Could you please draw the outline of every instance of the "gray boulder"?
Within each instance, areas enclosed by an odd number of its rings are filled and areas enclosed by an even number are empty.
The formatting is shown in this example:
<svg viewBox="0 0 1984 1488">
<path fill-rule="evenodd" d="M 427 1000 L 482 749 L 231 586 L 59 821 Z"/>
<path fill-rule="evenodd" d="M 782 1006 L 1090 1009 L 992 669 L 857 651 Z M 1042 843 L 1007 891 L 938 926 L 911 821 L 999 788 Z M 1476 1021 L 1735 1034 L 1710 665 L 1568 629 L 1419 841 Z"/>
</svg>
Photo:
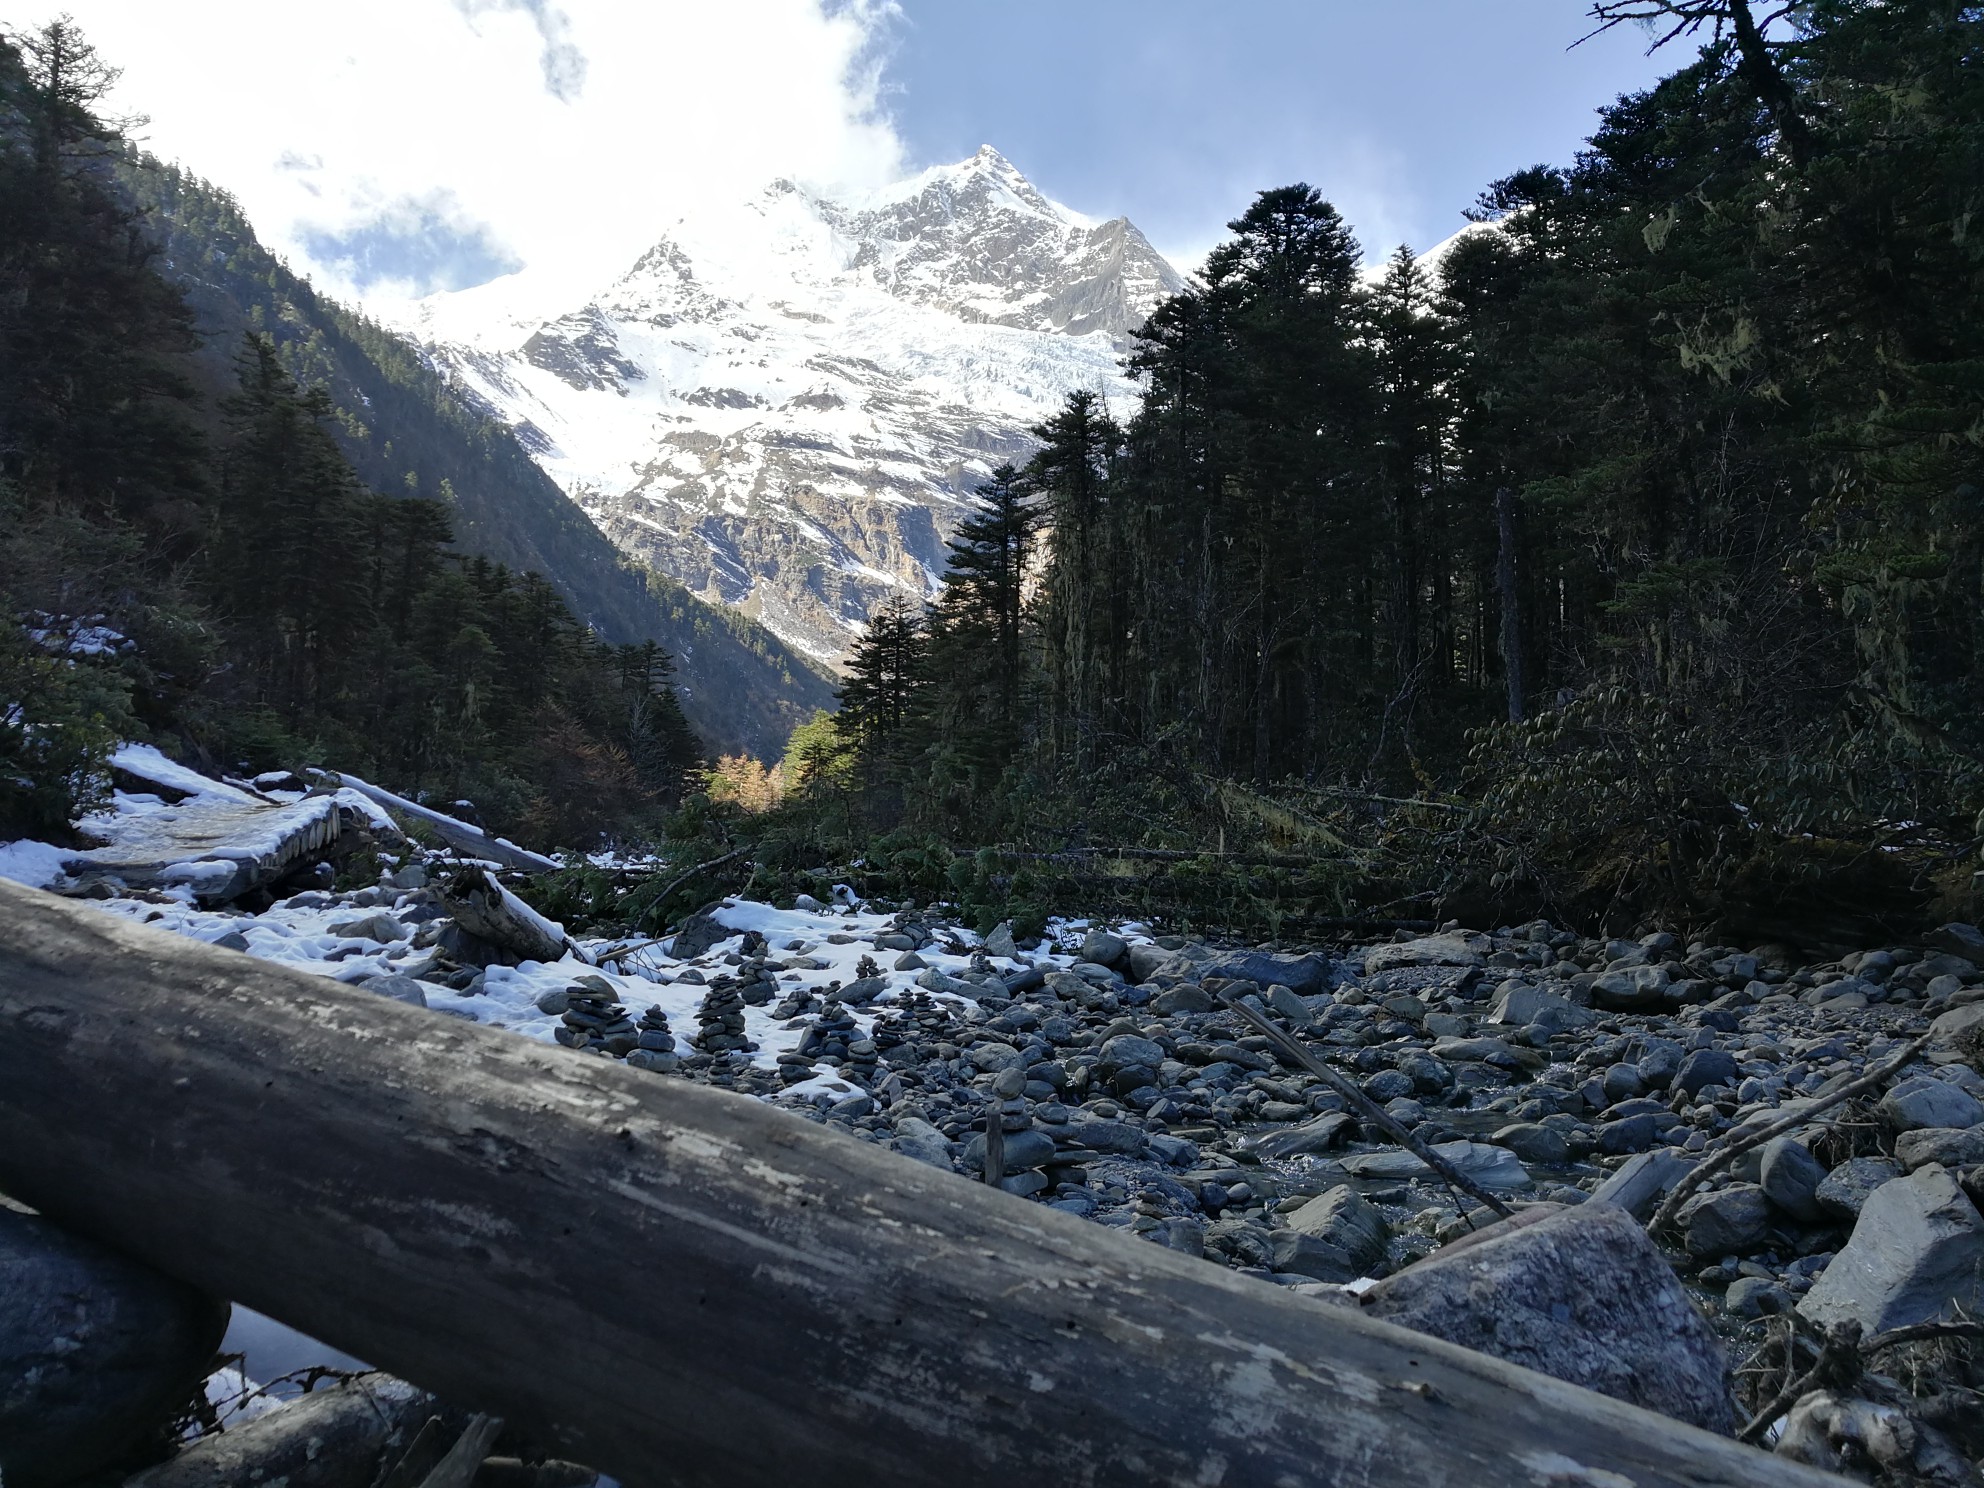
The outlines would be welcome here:
<svg viewBox="0 0 1984 1488">
<path fill-rule="evenodd" d="M 379 912 L 367 916 L 330 923 L 328 933 L 334 936 L 368 940 L 384 944 L 390 944 L 407 938 L 409 934 L 407 927 L 389 913 Z"/>
<path fill-rule="evenodd" d="M 1879 1157 L 1862 1157 L 1848 1160 L 1832 1170 L 1814 1192 L 1817 1201 L 1826 1212 L 1836 1218 L 1856 1219 L 1867 1201 L 1876 1190 L 1902 1173 L 1900 1165 L 1888 1159 Z"/>
<path fill-rule="evenodd" d="M 690 959 L 704 954 L 717 945 L 743 933 L 720 924 L 709 912 L 699 912 L 688 917 L 677 927 L 670 945 L 669 954 L 677 959 Z"/>
<path fill-rule="evenodd" d="M 364 978 L 356 984 L 365 990 L 390 999 L 423 1009 L 428 1006 L 425 992 L 421 983 L 413 978 L 398 973 Z"/>
<path fill-rule="evenodd" d="M 1210 1011 L 1214 1006 L 1213 999 L 1198 985 L 1186 983 L 1159 993 L 1151 1002 L 1152 1011 L 1161 1016 L 1169 1016 Z"/>
<path fill-rule="evenodd" d="M 840 1002 L 858 1006 L 872 1002 L 888 990 L 887 978 L 878 976 L 854 979 L 844 986 L 829 990 L 823 999 L 828 1002 Z"/>
<path fill-rule="evenodd" d="M 1300 1027 L 1305 1026 L 1312 1021 L 1311 1011 L 1307 1004 L 1288 987 L 1278 984 L 1269 987 L 1264 1001 L 1269 1010 Z"/>
<path fill-rule="evenodd" d="M 1424 936 L 1404 942 L 1376 946 L 1365 954 L 1364 961 L 1366 974 L 1370 975 L 1401 968 L 1437 966 L 1481 967 L 1494 946 L 1488 936 L 1464 931 Z"/>
<path fill-rule="evenodd" d="M 1008 1174 L 1039 1167 L 1052 1160 L 1056 1153 L 1056 1145 L 1052 1137 L 1036 1128 L 1025 1131 L 1003 1134 L 1003 1166 Z M 985 1138 L 982 1132 L 969 1139 L 964 1148 L 963 1159 L 968 1167 L 982 1170 L 985 1162 Z"/>
<path fill-rule="evenodd" d="M 1596 1022 L 1598 1014 L 1544 989 L 1524 984 L 1515 984 L 1498 994 L 1491 1017 L 1492 1022 L 1517 1027 L 1540 1026 L 1552 1033 L 1566 1032 L 1584 1028 Z"/>
<path fill-rule="evenodd" d="M 1879 1103 L 1878 1111 L 1898 1132 L 1905 1132 L 1928 1128 L 1968 1128 L 1984 1122 L 1984 1104 L 1956 1084 L 1930 1076 L 1919 1076 L 1895 1086 Z"/>
<path fill-rule="evenodd" d="M 1594 1006 L 1620 1012 L 1662 1007 L 1671 978 L 1663 966 L 1641 966 L 1601 974 L 1592 981 L 1590 990 Z"/>
<path fill-rule="evenodd" d="M 1975 1002 L 1942 1014 L 1931 1024 L 1933 1047 L 1957 1055 L 1976 1069 L 1984 1070 L 1984 1002 Z"/>
<path fill-rule="evenodd" d="M 1667 1192 L 1696 1166 L 1696 1160 L 1670 1151 L 1656 1150 L 1638 1154 L 1630 1158 L 1600 1184 L 1586 1202 L 1618 1207 L 1643 1222 L 1648 1219 Z"/>
<path fill-rule="evenodd" d="M 1749 1253 L 1763 1248 L 1768 1239 L 1774 1219 L 1771 1203 L 1760 1185 L 1740 1184 L 1698 1195 L 1684 1203 L 1677 1216 L 1684 1230 L 1686 1252 L 1697 1260 Z"/>
<path fill-rule="evenodd" d="M 1734 1317 L 1747 1319 L 1766 1314 L 1781 1314 L 1790 1310 L 1794 1300 L 1786 1289 L 1764 1278 L 1747 1276 L 1740 1277 L 1727 1288 L 1724 1298 L 1724 1310 Z"/>
<path fill-rule="evenodd" d="M 1342 1253 L 1326 1242 L 1308 1233 L 1289 1229 L 1277 1229 L 1268 1233 L 1267 1240 L 1270 1264 L 1275 1271 L 1305 1277 L 1315 1281 L 1340 1284 L 1357 1278 L 1361 1272 L 1345 1263 Z"/>
<path fill-rule="evenodd" d="M 0 1478 L 10 1488 L 42 1488 L 99 1471 L 160 1430 L 193 1395 L 209 1371 L 228 1324 L 230 1307 L 93 1243 L 69 1234 L 43 1218 L 0 1206 Z"/>
<path fill-rule="evenodd" d="M 1693 1051 L 1682 1064 L 1673 1083 L 1693 1096 L 1710 1085 L 1735 1086 L 1739 1076 L 1737 1061 L 1728 1051 L 1710 1048 Z"/>
<path fill-rule="evenodd" d="M 1565 1137 L 1553 1128 L 1536 1123 L 1516 1123 L 1494 1131 L 1490 1141 L 1513 1152 L 1523 1163 L 1549 1167 L 1563 1166 L 1570 1161 L 1569 1145 Z"/>
<path fill-rule="evenodd" d="M 1285 986 L 1299 996 L 1308 996 L 1328 990 L 1331 980 L 1330 963 L 1320 955 L 1283 956 L 1260 952 L 1243 952 L 1221 956 L 1199 969 L 1202 978 L 1218 977 L 1254 983 L 1265 989 L 1276 985 Z"/>
<path fill-rule="evenodd" d="M 1101 1048 L 1097 1068 L 1105 1074 L 1122 1067 L 1139 1066 L 1156 1070 L 1167 1057 L 1164 1048 L 1154 1040 L 1133 1034 L 1119 1034 L 1105 1042 Z"/>
<path fill-rule="evenodd" d="M 1984 1126 L 1963 1129 L 1931 1128 L 1903 1133 L 1896 1141 L 1894 1153 L 1905 1169 L 1910 1171 L 1932 1164 L 1954 1167 L 1964 1167 L 1984 1162 Z"/>
<path fill-rule="evenodd" d="M 1634 1219 L 1618 1207 L 1586 1204 L 1525 1224 L 1527 1210 L 1372 1286 L 1360 1300 L 1371 1315 L 1709 1429 L 1726 1433 L 1731 1426 L 1729 1369 L 1720 1345 L 1661 1254 Z"/>
<path fill-rule="evenodd" d="M 1095 1118 L 1071 1122 L 1066 1129 L 1066 1139 L 1069 1143 L 1094 1152 L 1103 1152 L 1132 1157 L 1142 1154 L 1149 1142 L 1149 1136 L 1141 1128 L 1122 1121 Z"/>
<path fill-rule="evenodd" d="M 986 955 L 1010 960 L 1018 957 L 1018 949 L 1010 921 L 1002 921 L 985 937 L 984 948 Z"/>
<path fill-rule="evenodd" d="M 1882 1185 L 1864 1204 L 1847 1245 L 1837 1254 L 1799 1305 L 1801 1314 L 1821 1326 L 1853 1319 L 1867 1335 L 1961 1313 L 1971 1316 L 1984 1309 L 1984 1219 L 1947 1170 L 1933 1165 Z"/>
<path fill-rule="evenodd" d="M 1092 930 L 1084 938 L 1078 956 L 1079 961 L 1097 964 L 1113 970 L 1128 966 L 1130 946 L 1123 938 L 1107 931 Z"/>
<path fill-rule="evenodd" d="M 1768 1198 L 1786 1213 L 1803 1222 L 1817 1222 L 1826 1216 L 1817 1199 L 1817 1190 L 1827 1176 L 1827 1171 L 1805 1146 L 1789 1134 L 1771 1140 L 1763 1149 L 1760 1167 L 1760 1185 Z"/>
<path fill-rule="evenodd" d="M 1974 964 L 1984 964 L 1984 931 L 1975 926 L 1963 923 L 1949 923 L 1923 937 L 1926 947 L 1966 959 Z"/>
<path fill-rule="evenodd" d="M 928 1121 L 918 1117 L 908 1116 L 897 1121 L 891 1146 L 898 1152 L 915 1160 L 946 1171 L 952 1171 L 951 1144 L 941 1131 Z"/>
<path fill-rule="evenodd" d="M 1302 1249 L 1302 1264 L 1278 1266 L 1325 1281 L 1346 1282 L 1365 1275 L 1384 1257 L 1391 1232 L 1383 1213 L 1347 1186 L 1338 1186 L 1311 1200 L 1287 1216 L 1288 1230 L 1275 1233 L 1306 1236 L 1316 1244 Z"/>
</svg>

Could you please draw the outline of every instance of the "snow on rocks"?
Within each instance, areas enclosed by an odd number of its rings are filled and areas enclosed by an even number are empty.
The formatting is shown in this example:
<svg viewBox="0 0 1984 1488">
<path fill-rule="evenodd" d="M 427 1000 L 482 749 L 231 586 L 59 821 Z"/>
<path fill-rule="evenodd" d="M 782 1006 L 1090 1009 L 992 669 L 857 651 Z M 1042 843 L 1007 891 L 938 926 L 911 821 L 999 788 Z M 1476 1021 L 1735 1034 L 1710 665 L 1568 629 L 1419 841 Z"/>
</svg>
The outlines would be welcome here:
<svg viewBox="0 0 1984 1488">
<path fill-rule="evenodd" d="M 1237 997 L 1279 1020 L 1342 1078 L 1512 1206 L 1600 1204 L 1641 1223 L 1711 1144 L 1808 1109 L 1810 1122 L 1740 1161 L 1726 1179 L 1683 1209 L 1673 1259 L 1725 1340 L 1752 1338 L 1804 1298 L 1822 1312 L 1873 1256 L 1912 1309 L 1979 1305 L 1949 1278 L 1983 1233 L 1984 1074 L 1963 1034 L 1926 1048 L 1889 1085 L 1827 1112 L 1818 1103 L 1929 1027 L 1984 1004 L 1984 968 L 1950 952 L 1903 946 L 1853 962 L 1801 967 L 1776 949 L 1585 938 L 1541 924 L 1343 949 L 1210 946 L 1141 926 L 1055 921 L 1042 941 L 1022 946 L 1007 927 L 983 939 L 935 909 L 863 903 L 849 892 L 784 908 L 734 898 L 711 906 L 657 942 L 574 938 L 545 921 L 541 956 L 465 957 L 446 896 L 451 869 L 439 855 L 409 847 L 363 889 L 294 892 L 255 913 L 201 904 L 193 893 L 134 890 L 100 900 L 99 909 L 600 1059 L 735 1090 L 923 1162 L 1282 1286 L 1313 1291 L 1401 1274 L 1487 1222 L 1325 1080 L 1286 1063 L 1223 999 Z M 1619 976 L 1658 999 L 1603 1007 Z M 1871 1316 L 1901 1315 L 1862 1287 L 1851 1304 Z M 494 902 L 538 918 L 493 875 Z M 16 844 L 0 860 L 34 872 L 37 854 Z"/>
</svg>

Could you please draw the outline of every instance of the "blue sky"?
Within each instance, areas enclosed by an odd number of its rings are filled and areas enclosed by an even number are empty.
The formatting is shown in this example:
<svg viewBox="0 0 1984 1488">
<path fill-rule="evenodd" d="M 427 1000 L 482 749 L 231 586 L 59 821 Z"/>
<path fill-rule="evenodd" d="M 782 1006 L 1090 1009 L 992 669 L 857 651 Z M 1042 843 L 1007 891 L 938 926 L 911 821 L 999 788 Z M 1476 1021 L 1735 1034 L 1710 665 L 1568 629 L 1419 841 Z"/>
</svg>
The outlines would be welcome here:
<svg viewBox="0 0 1984 1488">
<path fill-rule="evenodd" d="M 409 296 L 493 280 L 514 306 L 561 311 L 581 302 L 701 203 L 742 200 L 779 175 L 827 189 L 875 187 L 993 144 L 1057 200 L 1096 217 L 1126 215 L 1189 269 L 1258 190 L 1306 179 L 1336 201 L 1375 260 L 1403 240 L 1423 251 L 1450 235 L 1483 185 L 1524 165 L 1571 158 L 1601 105 L 1688 60 L 1680 49 L 1648 59 L 1644 34 L 1621 30 L 1570 49 L 1586 28 L 1584 0 L 928 0 L 340 0 L 334 7 L 241 0 L 29 0 L 24 25 L 67 7 L 123 77 L 112 106 L 149 117 L 143 142 L 236 194 L 264 239 L 329 289 L 386 311 Z"/>
<path fill-rule="evenodd" d="M 1050 195 L 1095 216 L 1127 215 L 1174 258 L 1200 256 L 1257 190 L 1305 179 L 1336 201 L 1375 258 L 1403 240 L 1423 251 L 1460 228 L 1462 210 L 1490 180 L 1539 161 L 1566 162 L 1591 129 L 1596 108 L 1689 60 L 1677 45 L 1648 59 L 1646 35 L 1629 27 L 1571 46 L 1591 29 L 1577 0 L 1012 0 L 903 0 L 901 19 L 892 27 L 881 95 L 915 166 L 964 157 L 982 143 L 993 143 Z"/>
</svg>

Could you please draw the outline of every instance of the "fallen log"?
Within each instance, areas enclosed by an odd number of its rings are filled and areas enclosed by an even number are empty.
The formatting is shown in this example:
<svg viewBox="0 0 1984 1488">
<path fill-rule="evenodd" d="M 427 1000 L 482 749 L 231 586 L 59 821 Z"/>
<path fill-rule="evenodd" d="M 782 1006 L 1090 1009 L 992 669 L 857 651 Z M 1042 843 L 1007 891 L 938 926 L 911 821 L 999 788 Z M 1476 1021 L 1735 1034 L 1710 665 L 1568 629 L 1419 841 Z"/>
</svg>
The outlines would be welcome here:
<svg viewBox="0 0 1984 1488">
<path fill-rule="evenodd" d="M 0 882 L 0 1190 L 193 1284 L 221 1292 L 635 1485 L 824 1485 L 1401 1484 L 1471 1488 L 1710 1484 L 1813 1488 L 1835 1480 L 1570 1385 L 1257 1282 L 895 1155 L 747 1098 L 521 1039 L 112 918 L 86 906 Z"/>
<path fill-rule="evenodd" d="M 565 955 L 569 943 L 560 926 L 544 918 L 504 887 L 483 867 L 469 867 L 450 877 L 440 888 L 442 904 L 458 928 L 519 959 L 553 963 Z"/>
<path fill-rule="evenodd" d="M 407 799 L 347 773 L 311 769 L 308 773 L 321 781 L 356 791 L 403 822 L 417 824 L 439 838 L 450 850 L 469 858 L 495 862 L 505 868 L 530 873 L 555 871 L 559 865 L 555 860 L 527 850 L 463 821 Z"/>
<path fill-rule="evenodd" d="M 470 1423 L 459 1412 L 406 1383 L 385 1375 L 368 1373 L 313 1392 L 260 1417 L 195 1442 L 169 1460 L 128 1478 L 122 1488 L 210 1488 L 223 1484 L 281 1484 L 288 1488 L 371 1488 L 388 1481 L 418 1485 L 442 1462 Z"/>
</svg>

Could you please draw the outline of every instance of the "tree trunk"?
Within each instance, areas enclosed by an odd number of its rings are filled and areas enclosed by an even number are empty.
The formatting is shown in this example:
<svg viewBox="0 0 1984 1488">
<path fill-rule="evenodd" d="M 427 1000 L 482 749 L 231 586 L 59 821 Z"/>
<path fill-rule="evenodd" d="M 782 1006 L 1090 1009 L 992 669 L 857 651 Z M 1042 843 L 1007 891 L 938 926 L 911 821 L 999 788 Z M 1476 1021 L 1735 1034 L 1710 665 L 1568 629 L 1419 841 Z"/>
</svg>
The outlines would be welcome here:
<svg viewBox="0 0 1984 1488">
<path fill-rule="evenodd" d="M 1566 1384 L 1261 1283 L 898 1156 L 751 1099 L 533 1042 L 119 920 L 94 909 L 0 881 L 0 1187 L 67 1226 L 240 1301 L 636 1485 L 1085 1485 L 1398 1483 L 1453 1488 L 1612 1483 L 1812 1488 L 1838 1481 Z"/>
<path fill-rule="evenodd" d="M 1525 715 L 1525 692 L 1517 569 L 1516 498 L 1511 488 L 1503 487 L 1497 490 L 1495 503 L 1498 535 L 1497 582 L 1500 598 L 1500 647 L 1504 663 L 1509 722 L 1521 722 Z"/>
</svg>

